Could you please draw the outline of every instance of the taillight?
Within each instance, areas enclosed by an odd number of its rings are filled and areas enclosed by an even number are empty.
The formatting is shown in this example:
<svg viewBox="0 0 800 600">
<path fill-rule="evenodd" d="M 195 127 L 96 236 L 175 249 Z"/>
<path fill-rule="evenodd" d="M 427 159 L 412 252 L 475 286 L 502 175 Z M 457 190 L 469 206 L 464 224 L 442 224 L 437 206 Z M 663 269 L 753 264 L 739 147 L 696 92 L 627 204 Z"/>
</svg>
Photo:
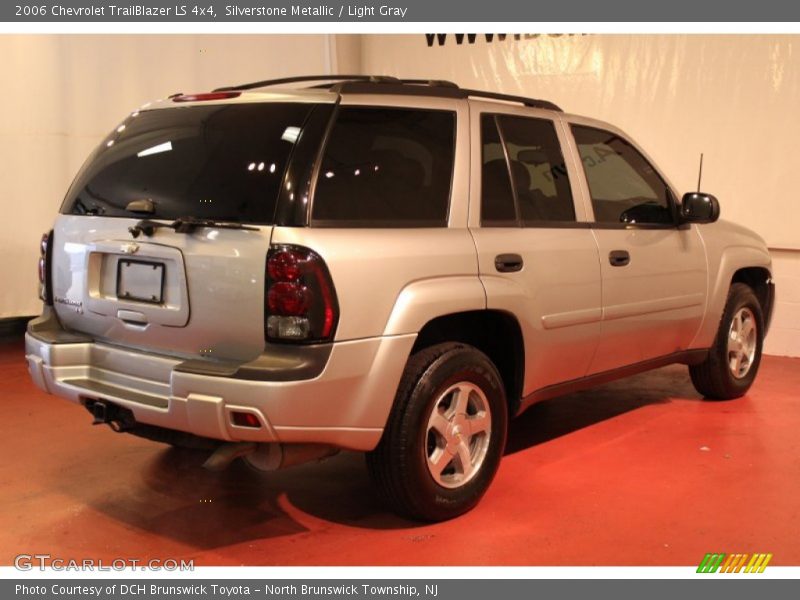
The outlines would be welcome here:
<svg viewBox="0 0 800 600">
<path fill-rule="evenodd" d="M 333 339 L 338 316 L 338 307 L 332 280 L 325 264 L 321 257 L 309 249 L 297 246 L 280 245 L 271 247 L 267 257 L 266 290 L 266 337 L 269 341 L 298 342 L 321 342 Z"/>
<path fill-rule="evenodd" d="M 40 299 L 48 305 L 52 305 L 51 285 L 50 266 L 52 249 L 51 248 L 53 232 L 51 231 L 42 236 L 40 243 L 40 256 L 38 261 L 39 293 Z"/>
<path fill-rule="evenodd" d="M 241 92 L 208 92 L 210 93 L 180 94 L 172 97 L 173 102 L 185 102 L 208 101 L 227 99 L 239 97 Z"/>
</svg>

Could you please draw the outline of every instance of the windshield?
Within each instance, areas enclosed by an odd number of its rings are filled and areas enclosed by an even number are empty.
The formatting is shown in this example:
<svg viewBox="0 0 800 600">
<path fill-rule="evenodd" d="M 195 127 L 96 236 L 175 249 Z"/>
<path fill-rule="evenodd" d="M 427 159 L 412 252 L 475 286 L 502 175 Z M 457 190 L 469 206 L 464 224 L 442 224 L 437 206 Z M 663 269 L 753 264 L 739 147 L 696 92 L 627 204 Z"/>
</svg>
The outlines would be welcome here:
<svg viewBox="0 0 800 600">
<path fill-rule="evenodd" d="M 314 105 L 297 103 L 252 103 L 248 104 L 196 106 L 146 111 L 133 114 L 101 143 L 82 168 L 69 190 L 62 208 L 62 213 L 122 217 L 140 217 L 142 213 L 125 210 L 131 201 L 152 201 L 152 211 L 147 214 L 148 218 L 173 219 L 184 217 L 239 222 L 271 224 L 283 174 L 295 143 Z"/>
</svg>

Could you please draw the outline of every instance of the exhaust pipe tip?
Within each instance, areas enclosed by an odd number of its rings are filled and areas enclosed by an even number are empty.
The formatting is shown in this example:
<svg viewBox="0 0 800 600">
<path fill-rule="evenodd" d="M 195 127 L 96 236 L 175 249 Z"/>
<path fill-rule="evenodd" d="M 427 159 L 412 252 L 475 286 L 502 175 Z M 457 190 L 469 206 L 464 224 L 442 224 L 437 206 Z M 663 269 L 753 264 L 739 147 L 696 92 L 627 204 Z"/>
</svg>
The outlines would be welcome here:
<svg viewBox="0 0 800 600">
<path fill-rule="evenodd" d="M 330 445 L 309 443 L 289 444 L 271 443 L 273 444 L 259 444 L 255 451 L 244 457 L 245 462 L 255 470 L 263 472 L 275 471 L 310 462 L 323 460 L 338 453 L 339 449 Z"/>
<path fill-rule="evenodd" d="M 253 442 L 236 442 L 234 443 L 223 443 L 211 454 L 203 464 L 203 468 L 212 471 L 221 471 L 227 468 L 235 459 L 249 455 L 255 451 L 257 444 Z"/>
</svg>

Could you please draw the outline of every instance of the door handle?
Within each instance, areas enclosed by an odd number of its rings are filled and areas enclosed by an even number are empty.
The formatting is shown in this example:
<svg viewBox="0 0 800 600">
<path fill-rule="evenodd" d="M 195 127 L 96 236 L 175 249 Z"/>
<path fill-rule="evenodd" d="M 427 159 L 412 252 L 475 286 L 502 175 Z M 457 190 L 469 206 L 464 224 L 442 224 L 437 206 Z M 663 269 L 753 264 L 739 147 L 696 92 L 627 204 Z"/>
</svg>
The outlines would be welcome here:
<svg viewBox="0 0 800 600">
<path fill-rule="evenodd" d="M 148 324 L 148 319 L 146 315 L 138 311 L 126 310 L 117 310 L 117 318 L 124 322 L 127 325 L 144 326 Z"/>
<path fill-rule="evenodd" d="M 498 272 L 517 272 L 523 269 L 523 258 L 518 254 L 508 253 L 495 256 L 495 267 Z"/>
<path fill-rule="evenodd" d="M 614 250 L 609 253 L 609 261 L 612 266 L 617 267 L 627 266 L 630 262 L 630 255 L 628 251 L 624 250 Z"/>
</svg>

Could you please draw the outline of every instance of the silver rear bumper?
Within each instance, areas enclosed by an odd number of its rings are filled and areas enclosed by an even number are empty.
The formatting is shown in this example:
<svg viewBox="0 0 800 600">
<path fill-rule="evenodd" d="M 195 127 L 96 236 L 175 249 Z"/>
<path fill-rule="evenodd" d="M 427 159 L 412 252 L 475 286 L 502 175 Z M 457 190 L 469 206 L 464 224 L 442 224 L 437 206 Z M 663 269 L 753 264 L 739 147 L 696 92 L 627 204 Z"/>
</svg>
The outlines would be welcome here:
<svg viewBox="0 0 800 600">
<path fill-rule="evenodd" d="M 137 422 L 221 440 L 294 443 L 322 443 L 353 450 L 372 450 L 380 440 L 405 363 L 415 340 L 415 335 L 392 336 L 335 343 L 321 373 L 312 379 L 265 381 L 185 372 L 178 367 L 186 363 L 177 359 L 92 341 L 57 343 L 47 336 L 38 336 L 30 331 L 26 335 L 26 356 L 32 379 L 42 390 L 80 404 L 90 400 L 104 400 L 131 410 Z M 259 428 L 242 427 L 233 424 L 233 411 L 254 413 L 263 425 Z"/>
</svg>

